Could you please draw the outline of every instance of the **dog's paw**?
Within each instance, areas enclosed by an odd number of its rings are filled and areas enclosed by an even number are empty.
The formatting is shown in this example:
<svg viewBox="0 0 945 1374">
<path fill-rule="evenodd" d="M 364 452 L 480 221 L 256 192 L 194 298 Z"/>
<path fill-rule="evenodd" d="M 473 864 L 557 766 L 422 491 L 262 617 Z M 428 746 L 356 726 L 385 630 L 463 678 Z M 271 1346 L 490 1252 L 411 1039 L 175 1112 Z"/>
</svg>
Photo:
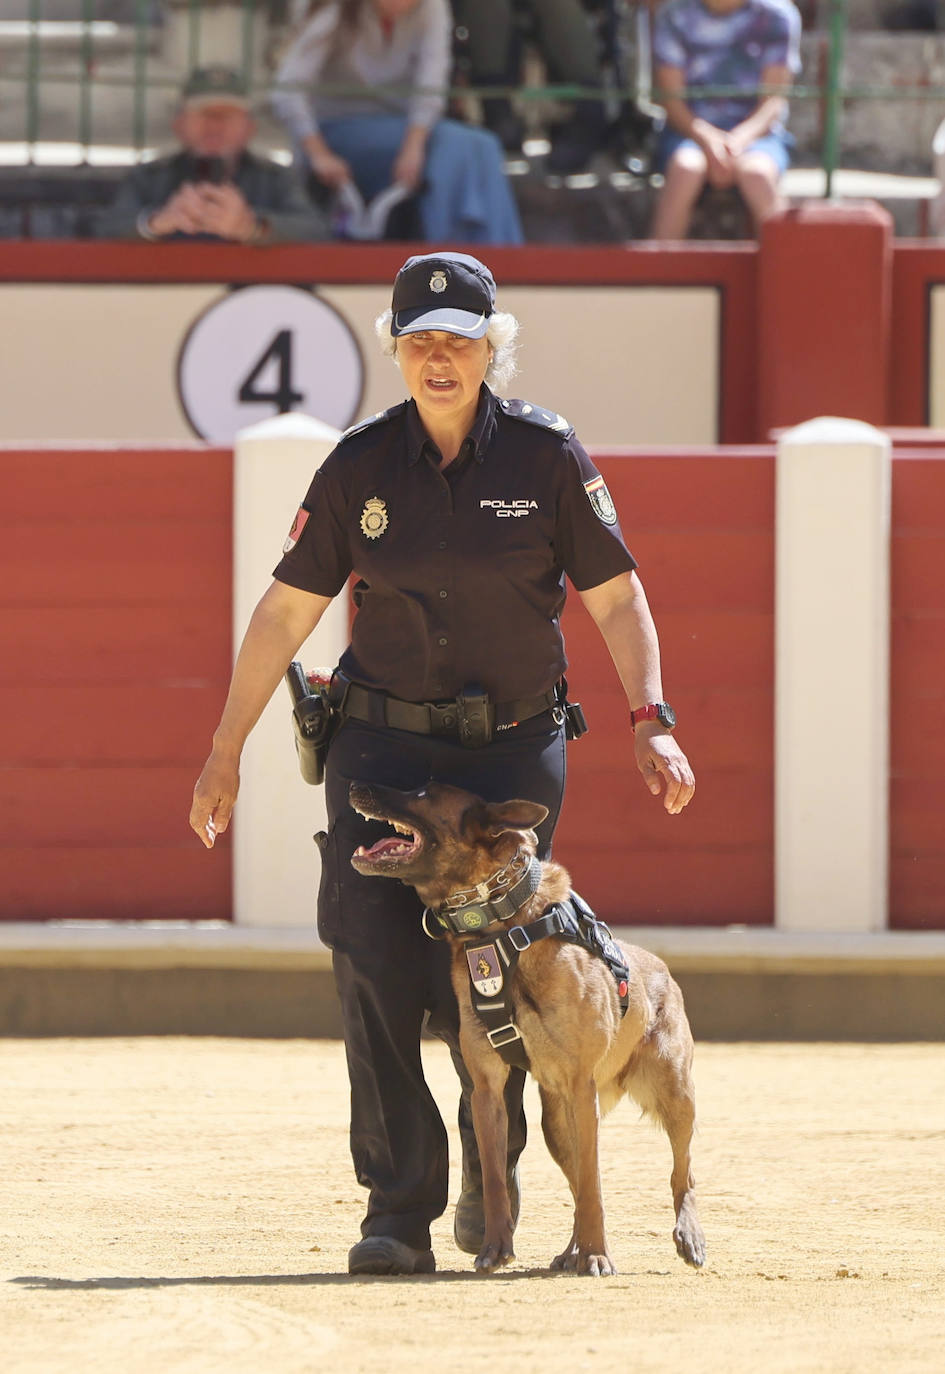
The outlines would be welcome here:
<svg viewBox="0 0 945 1374">
<path fill-rule="evenodd" d="M 486 1274 L 506 1264 L 515 1257 L 511 1236 L 492 1242 L 485 1240 L 481 1249 L 474 1262 L 475 1269 Z"/>
<path fill-rule="evenodd" d="M 689 1222 L 685 1225 L 678 1223 L 674 1230 L 673 1237 L 677 1252 L 686 1263 L 697 1268 L 701 1267 L 705 1264 L 706 1250 L 706 1244 L 700 1225 Z"/>
<path fill-rule="evenodd" d="M 567 1249 L 553 1259 L 550 1266 L 552 1271 L 573 1273 L 589 1276 L 610 1276 L 618 1273 L 615 1264 L 605 1249 L 583 1249 L 572 1243 Z"/>
</svg>

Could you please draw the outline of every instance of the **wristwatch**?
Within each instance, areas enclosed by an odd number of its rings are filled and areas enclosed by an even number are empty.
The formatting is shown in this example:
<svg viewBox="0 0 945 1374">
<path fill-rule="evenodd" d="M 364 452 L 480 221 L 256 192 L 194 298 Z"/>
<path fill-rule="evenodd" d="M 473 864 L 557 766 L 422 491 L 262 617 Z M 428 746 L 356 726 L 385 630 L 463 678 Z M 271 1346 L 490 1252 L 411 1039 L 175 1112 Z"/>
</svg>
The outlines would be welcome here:
<svg viewBox="0 0 945 1374">
<path fill-rule="evenodd" d="M 667 730 L 671 731 L 675 728 L 677 721 L 675 712 L 669 703 L 661 701 L 647 704 L 630 712 L 631 727 L 635 730 L 639 723 L 646 720 L 658 720 Z"/>
</svg>

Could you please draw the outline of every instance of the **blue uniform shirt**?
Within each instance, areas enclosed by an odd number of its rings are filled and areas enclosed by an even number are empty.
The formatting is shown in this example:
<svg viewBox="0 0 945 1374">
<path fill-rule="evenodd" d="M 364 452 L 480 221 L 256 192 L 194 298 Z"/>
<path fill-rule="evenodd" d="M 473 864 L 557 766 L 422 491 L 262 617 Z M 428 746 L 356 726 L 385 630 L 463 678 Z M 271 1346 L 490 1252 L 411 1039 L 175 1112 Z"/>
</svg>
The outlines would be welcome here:
<svg viewBox="0 0 945 1374">
<path fill-rule="evenodd" d="M 441 472 L 439 452 L 425 432 L 413 401 L 403 403 L 346 433 L 314 477 L 274 577 L 289 585 L 332 598 L 355 573 L 353 638 L 339 665 L 352 680 L 413 701 L 451 699 L 468 683 L 479 682 L 497 703 L 537 695 L 551 688 L 567 666 L 559 618 L 565 599 L 565 574 L 582 591 L 635 568 L 605 484 L 567 422 L 555 414 L 516 400 L 499 400 L 484 385 L 475 422 L 456 459 Z"/>
</svg>

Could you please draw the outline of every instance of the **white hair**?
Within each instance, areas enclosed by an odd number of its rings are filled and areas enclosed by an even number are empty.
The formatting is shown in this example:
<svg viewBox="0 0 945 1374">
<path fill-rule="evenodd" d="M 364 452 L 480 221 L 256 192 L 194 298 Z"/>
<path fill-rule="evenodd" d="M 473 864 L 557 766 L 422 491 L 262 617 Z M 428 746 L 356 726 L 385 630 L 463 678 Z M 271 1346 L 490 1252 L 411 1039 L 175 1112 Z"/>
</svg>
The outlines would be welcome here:
<svg viewBox="0 0 945 1374">
<path fill-rule="evenodd" d="M 519 321 L 509 312 L 495 311 L 489 319 L 489 326 L 485 337 L 492 350 L 492 356 L 485 375 L 486 384 L 493 390 L 501 390 L 508 385 L 517 370 L 515 355 L 517 346 L 516 341 L 519 328 Z M 391 333 L 392 311 L 388 308 L 375 320 L 375 331 L 384 354 L 397 362 L 397 338 Z"/>
</svg>

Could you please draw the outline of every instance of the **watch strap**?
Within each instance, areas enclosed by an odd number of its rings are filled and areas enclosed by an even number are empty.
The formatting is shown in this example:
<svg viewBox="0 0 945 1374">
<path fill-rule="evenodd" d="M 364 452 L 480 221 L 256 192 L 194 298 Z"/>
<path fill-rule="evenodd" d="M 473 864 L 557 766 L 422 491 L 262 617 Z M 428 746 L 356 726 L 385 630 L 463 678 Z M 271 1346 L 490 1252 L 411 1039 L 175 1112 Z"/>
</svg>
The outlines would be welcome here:
<svg viewBox="0 0 945 1374">
<path fill-rule="evenodd" d="M 670 729 L 675 723 L 675 717 L 671 707 L 663 701 L 648 703 L 630 712 L 631 727 L 634 731 L 637 725 L 646 720 L 658 720 Z"/>
</svg>

